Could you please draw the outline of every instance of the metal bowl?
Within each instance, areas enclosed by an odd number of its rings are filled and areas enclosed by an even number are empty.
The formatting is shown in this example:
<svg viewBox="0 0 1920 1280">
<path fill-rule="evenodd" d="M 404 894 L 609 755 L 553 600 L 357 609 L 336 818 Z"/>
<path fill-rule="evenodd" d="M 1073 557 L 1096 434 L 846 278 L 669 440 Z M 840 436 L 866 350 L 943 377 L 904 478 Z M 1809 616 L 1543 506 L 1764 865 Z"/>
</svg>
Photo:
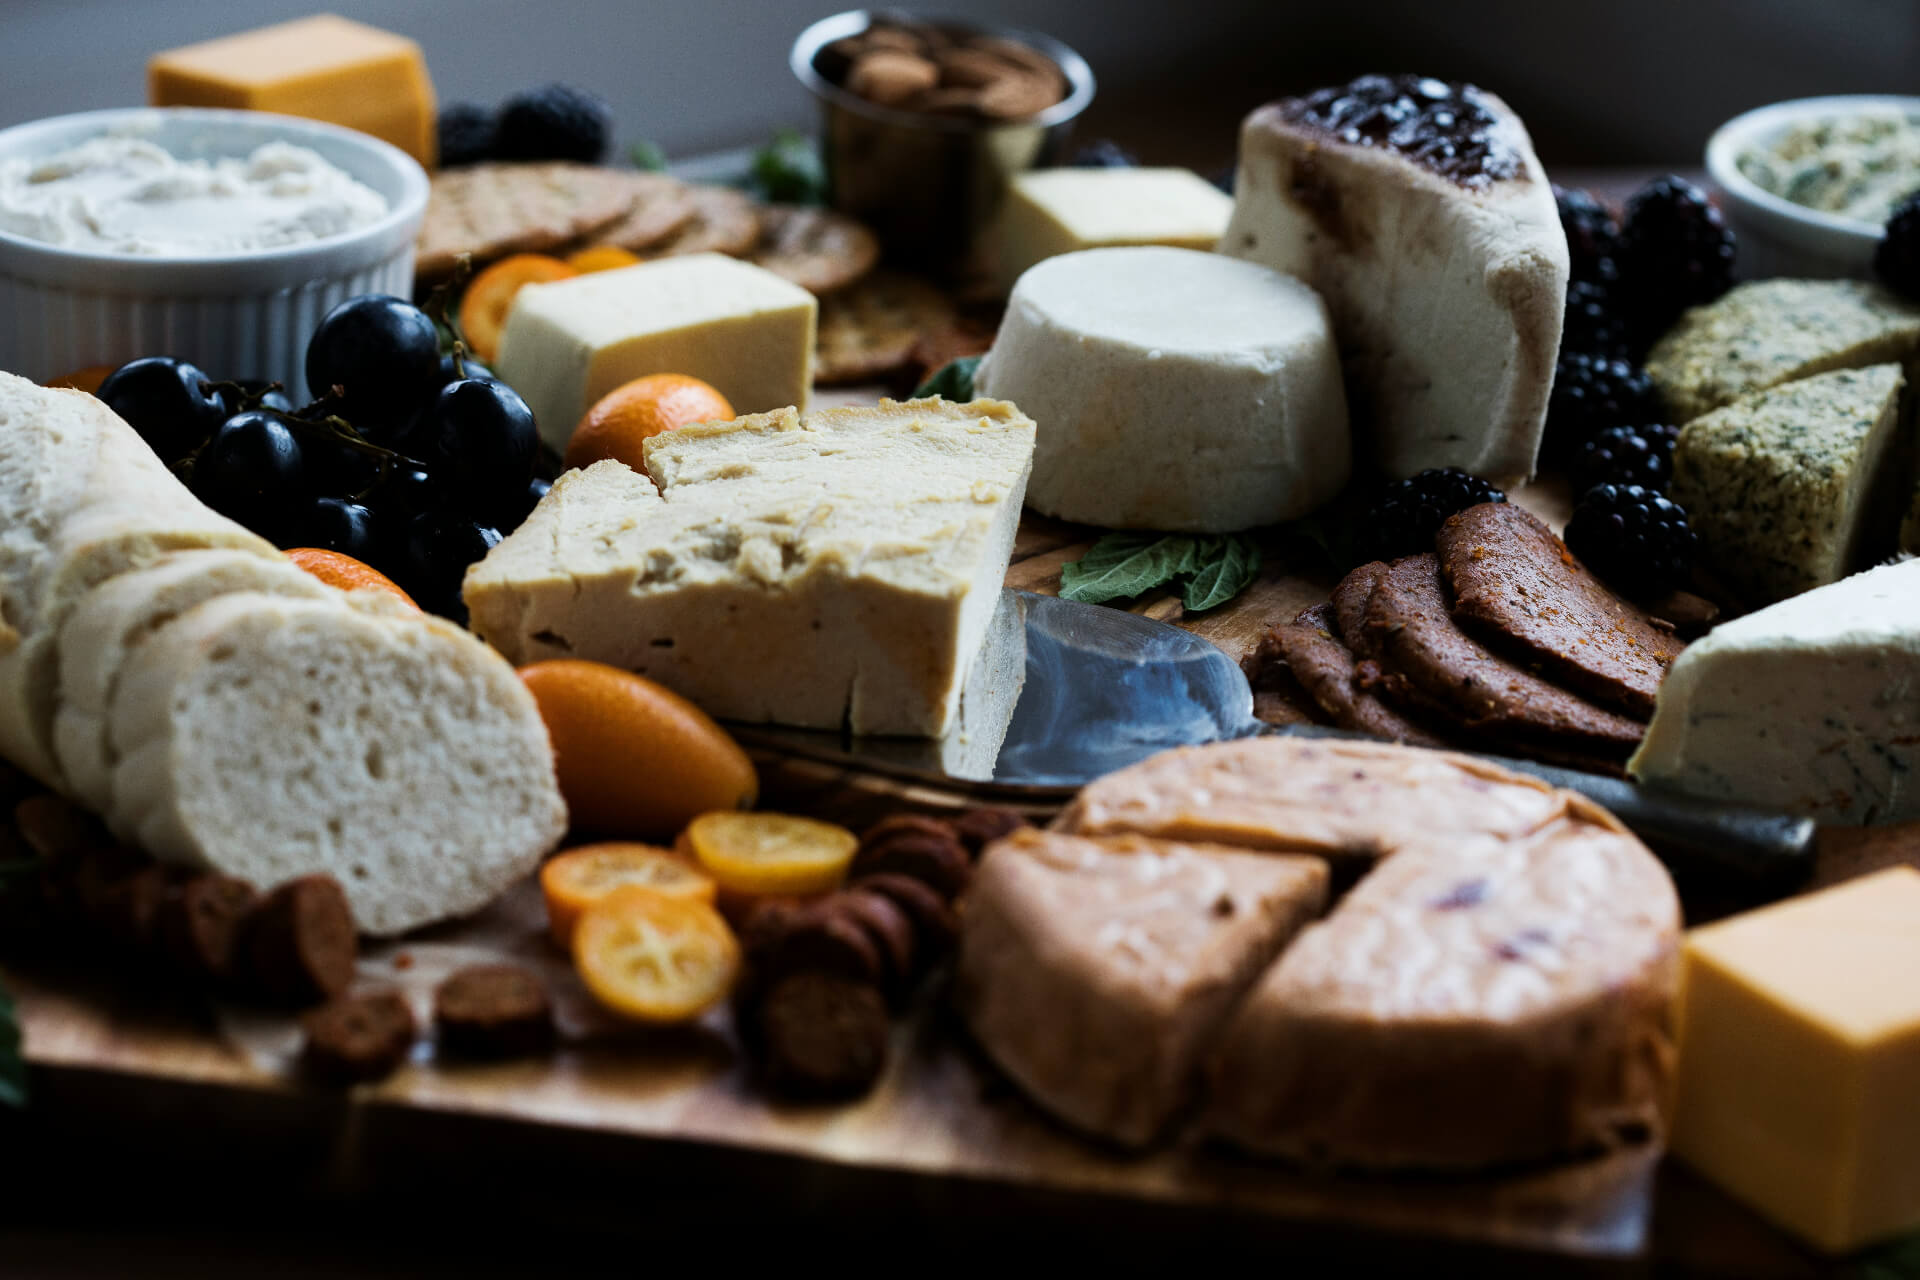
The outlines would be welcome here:
<svg viewBox="0 0 1920 1280">
<path fill-rule="evenodd" d="M 1070 48 L 1045 34 L 964 19 L 865 9 L 844 12 L 815 22 L 801 33 L 789 54 L 792 71 L 822 104 L 821 149 L 832 207 L 867 222 L 880 235 L 890 260 L 950 278 L 971 278 L 985 270 L 983 234 L 995 215 L 1013 174 L 1058 161 L 1064 154 L 1073 123 L 1094 97 L 1095 81 L 1087 62 Z M 985 122 L 911 112 L 877 105 L 832 82 L 819 68 L 820 53 L 830 45 L 886 20 L 930 25 L 953 34 L 994 36 L 1023 44 L 1052 59 L 1068 83 L 1065 98 L 1031 118 L 1011 122 Z"/>
</svg>

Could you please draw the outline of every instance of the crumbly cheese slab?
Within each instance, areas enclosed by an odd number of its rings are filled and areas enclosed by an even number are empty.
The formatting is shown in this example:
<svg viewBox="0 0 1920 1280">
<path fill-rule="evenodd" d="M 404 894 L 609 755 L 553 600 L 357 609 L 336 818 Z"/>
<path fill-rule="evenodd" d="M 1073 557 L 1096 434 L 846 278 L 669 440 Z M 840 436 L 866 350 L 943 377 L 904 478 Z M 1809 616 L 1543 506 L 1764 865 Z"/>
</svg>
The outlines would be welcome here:
<svg viewBox="0 0 1920 1280">
<path fill-rule="evenodd" d="M 738 413 L 753 414 L 790 406 L 804 409 L 811 386 L 817 307 L 813 294 L 762 268 L 718 254 L 692 254 L 525 288 L 516 294 L 502 334 L 497 369 L 533 410 L 543 439 L 562 452 L 584 412 L 604 395 L 632 379 L 656 373 L 688 374 L 714 386 Z"/>
<path fill-rule="evenodd" d="M 1647 736 L 1627 767 L 1636 780 L 1706 798 L 1803 813 L 1831 823 L 1880 823 L 1920 818 L 1920 572 L 1920 561 L 1910 561 L 1858 574 L 1721 625 L 1683 652 L 1666 677 Z"/>
<path fill-rule="evenodd" d="M 1674 450 L 1672 496 L 1687 512 L 1707 564 L 1754 603 L 1767 603 L 1838 580 L 1864 560 L 1891 548 L 1901 477 L 1897 475 L 1899 403 L 1904 377 L 1897 363 L 1856 370 L 1835 370 L 1764 391 L 1695 419 L 1684 427 Z"/>
<path fill-rule="evenodd" d="M 962 683 L 986 632 L 1010 555 L 1032 458 L 1035 424 L 1011 404 L 983 399 L 965 405 L 933 399 L 799 415 L 791 409 L 680 429 L 648 441 L 645 477 L 614 461 L 564 475 L 522 527 L 469 570 L 464 591 L 474 630 L 517 664 L 561 656 L 599 660 L 658 679 L 723 718 L 889 734 L 943 736 L 955 718 Z"/>
<path fill-rule="evenodd" d="M 95 397 L 77 391 L 42 388 L 25 379 L 0 372 L 0 754 L 52 787 L 66 786 L 51 744 L 60 679 L 58 635 L 69 610 L 93 586 L 175 550 L 224 547 L 279 560 L 273 545 L 197 501 L 137 434 Z"/>
<path fill-rule="evenodd" d="M 1675 420 L 1684 423 L 1752 393 L 1837 369 L 1854 369 L 1890 362 L 1911 362 L 1920 351 L 1920 310 L 1876 285 L 1860 281 L 1775 279 L 1741 284 L 1713 303 L 1691 309 L 1652 349 L 1644 365 Z"/>
<path fill-rule="evenodd" d="M 1014 177 L 995 224 L 995 246 L 1003 291 L 1010 289 L 1026 270 L 1049 257 L 1096 247 L 1160 245 L 1207 251 L 1215 247 L 1232 214 L 1233 198 L 1188 169 L 1137 167 L 1116 168 L 1068 167 L 1030 171 Z"/>
</svg>

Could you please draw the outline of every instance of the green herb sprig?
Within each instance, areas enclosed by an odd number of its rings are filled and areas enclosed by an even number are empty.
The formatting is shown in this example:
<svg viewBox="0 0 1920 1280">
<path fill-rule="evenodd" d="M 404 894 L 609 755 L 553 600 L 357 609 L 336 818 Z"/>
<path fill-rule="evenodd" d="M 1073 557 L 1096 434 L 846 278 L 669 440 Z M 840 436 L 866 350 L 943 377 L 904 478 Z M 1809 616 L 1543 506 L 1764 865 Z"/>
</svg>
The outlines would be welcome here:
<svg viewBox="0 0 1920 1280">
<path fill-rule="evenodd" d="M 1255 580 L 1261 567 L 1261 551 L 1247 534 L 1193 535 L 1122 531 L 1103 534 L 1082 558 L 1063 566 L 1060 597 L 1091 604 L 1139 596 L 1173 581 L 1181 584 L 1183 607 L 1189 612 L 1203 612 L 1229 602 Z"/>
<path fill-rule="evenodd" d="M 977 369 L 982 357 L 976 355 L 956 359 L 943 366 L 914 391 L 914 398 L 939 397 L 953 402 L 964 403 L 975 398 L 974 383 Z"/>
<path fill-rule="evenodd" d="M 813 205 L 825 204 L 826 195 L 826 176 L 818 150 L 811 138 L 793 129 L 779 129 L 771 141 L 754 153 L 749 178 L 752 189 L 764 200 L 775 203 Z"/>
</svg>

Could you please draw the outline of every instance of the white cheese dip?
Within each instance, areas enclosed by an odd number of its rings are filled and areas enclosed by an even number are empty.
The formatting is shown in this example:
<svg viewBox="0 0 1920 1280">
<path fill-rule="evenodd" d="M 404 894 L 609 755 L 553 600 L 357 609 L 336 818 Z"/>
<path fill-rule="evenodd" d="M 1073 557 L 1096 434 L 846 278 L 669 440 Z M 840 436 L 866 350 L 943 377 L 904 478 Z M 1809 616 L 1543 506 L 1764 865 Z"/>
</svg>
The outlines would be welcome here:
<svg viewBox="0 0 1920 1280">
<path fill-rule="evenodd" d="M 243 159 L 180 160 L 150 141 L 109 134 L 42 158 L 0 161 L 0 231 L 66 248 L 126 255 L 207 257 L 252 252 L 322 240 L 377 221 L 389 211 L 386 199 L 309 149 L 282 142 L 265 143 Z"/>
</svg>

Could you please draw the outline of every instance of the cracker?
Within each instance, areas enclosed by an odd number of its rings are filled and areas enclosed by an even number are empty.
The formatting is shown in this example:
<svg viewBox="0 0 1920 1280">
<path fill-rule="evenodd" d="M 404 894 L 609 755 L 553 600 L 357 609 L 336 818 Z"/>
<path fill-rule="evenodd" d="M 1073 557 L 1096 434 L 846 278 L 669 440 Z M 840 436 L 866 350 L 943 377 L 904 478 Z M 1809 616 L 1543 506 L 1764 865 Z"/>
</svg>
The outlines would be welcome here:
<svg viewBox="0 0 1920 1280">
<path fill-rule="evenodd" d="M 951 326 L 956 316 L 953 304 L 940 290 L 918 278 L 887 271 L 874 272 L 848 288 L 821 300 L 818 323 L 815 381 L 823 386 L 880 380 L 905 365 L 924 336 Z"/>
<path fill-rule="evenodd" d="M 749 255 L 758 243 L 761 235 L 761 219 L 757 204 L 743 192 L 727 187 L 692 183 L 687 189 L 694 209 L 690 218 L 665 241 L 652 247 L 650 255 L 660 257 L 706 252 L 715 252 L 737 257 Z"/>
<path fill-rule="evenodd" d="M 675 236 L 695 215 L 696 205 L 686 184 L 662 173 L 635 172 L 623 175 L 632 193 L 632 204 L 625 216 L 587 237 L 590 245 L 610 245 L 638 253 L 651 253 L 659 245 Z"/>
<path fill-rule="evenodd" d="M 879 258 L 879 245 L 874 233 L 863 224 L 843 214 L 806 206 L 773 204 L 765 207 L 761 215 L 761 237 L 751 261 L 821 296 L 849 286 L 869 272 Z"/>
<path fill-rule="evenodd" d="M 635 202 L 632 172 L 568 163 L 490 163 L 442 171 L 433 178 L 431 195 L 417 244 L 416 275 L 425 281 L 451 274 L 461 253 L 471 254 L 478 263 L 515 252 L 548 252 L 610 225 L 629 213 Z"/>
</svg>

